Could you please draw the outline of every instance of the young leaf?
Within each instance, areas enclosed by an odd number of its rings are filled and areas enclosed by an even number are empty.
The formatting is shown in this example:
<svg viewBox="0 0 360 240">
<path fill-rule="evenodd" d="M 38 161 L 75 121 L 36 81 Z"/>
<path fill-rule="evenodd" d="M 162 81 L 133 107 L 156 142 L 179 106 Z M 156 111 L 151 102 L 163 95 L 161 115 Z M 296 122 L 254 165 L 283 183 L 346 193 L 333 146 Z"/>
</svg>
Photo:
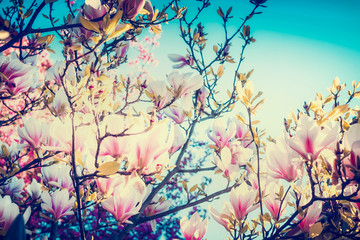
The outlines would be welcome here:
<svg viewBox="0 0 360 240">
<path fill-rule="evenodd" d="M 123 24 L 125 25 L 121 27 L 121 28 L 114 32 L 109 35 L 108 40 L 112 38 L 115 38 L 119 36 L 123 33 L 124 33 L 133 27 L 132 26 L 131 24 Z"/>
<path fill-rule="evenodd" d="M 321 234 L 323 230 L 323 226 L 322 226 L 321 222 L 318 222 L 316 223 L 310 227 L 309 234 L 309 235 L 311 238 L 315 238 L 315 237 L 320 235 Z"/>
<path fill-rule="evenodd" d="M 217 72 L 217 76 L 220 77 L 222 76 L 224 72 L 224 68 L 223 64 L 221 64 L 218 69 Z"/>
<path fill-rule="evenodd" d="M 106 162 L 99 166 L 99 168 L 97 168 L 97 170 L 99 173 L 99 175 L 110 175 L 115 173 L 119 170 L 120 166 L 120 163 L 113 161 L 109 162 Z"/>
<path fill-rule="evenodd" d="M 191 192 L 195 191 L 198 187 L 198 185 L 196 184 L 190 188 L 190 192 Z"/>
<path fill-rule="evenodd" d="M 87 29 L 95 32 L 100 33 L 99 26 L 96 22 L 93 22 L 88 20 L 83 17 L 80 17 L 80 22 L 83 27 Z"/>
<path fill-rule="evenodd" d="M 224 16 L 224 14 L 220 6 L 218 10 L 217 8 L 217 12 L 219 16 L 223 18 Z"/>
</svg>

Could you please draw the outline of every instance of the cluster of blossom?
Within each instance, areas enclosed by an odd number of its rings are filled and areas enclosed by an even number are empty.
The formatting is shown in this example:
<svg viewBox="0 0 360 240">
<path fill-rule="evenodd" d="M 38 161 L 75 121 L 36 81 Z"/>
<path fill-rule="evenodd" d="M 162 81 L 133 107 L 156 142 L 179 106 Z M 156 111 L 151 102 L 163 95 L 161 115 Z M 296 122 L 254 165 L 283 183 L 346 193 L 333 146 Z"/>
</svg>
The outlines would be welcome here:
<svg viewBox="0 0 360 240">
<path fill-rule="evenodd" d="M 309 164 L 317 166 L 316 173 L 321 172 L 321 163 L 325 163 L 332 177 L 332 184 L 329 184 L 330 192 L 325 192 L 320 188 L 315 190 L 319 196 L 328 197 L 341 194 L 350 195 L 358 189 L 358 183 L 356 174 L 359 170 L 360 148 L 360 123 L 353 124 L 344 134 L 340 146 L 339 144 L 340 128 L 338 123 L 330 121 L 319 126 L 319 121 L 303 115 L 299 120 L 294 135 L 290 137 L 286 134 L 266 145 L 266 162 L 261 168 L 264 173 L 261 177 L 262 190 L 261 188 L 262 199 L 272 219 L 276 222 L 282 219 L 287 219 L 291 211 L 287 208 L 295 207 L 298 201 L 301 208 L 310 201 L 312 195 L 307 178 L 315 174 L 309 170 Z M 228 180 L 237 180 L 242 169 L 246 169 L 245 174 L 249 184 L 243 183 L 238 187 L 232 189 L 230 195 L 229 202 L 225 202 L 220 213 L 210 206 L 210 212 L 214 219 L 233 235 L 237 226 L 244 227 L 245 218 L 259 206 L 259 191 L 258 182 L 253 165 L 250 169 L 246 164 L 254 157 L 250 142 L 245 140 L 249 137 L 249 129 L 236 118 L 237 125 L 232 120 L 225 125 L 219 120 L 215 121 L 213 129 L 209 134 L 210 139 L 215 143 L 215 151 L 214 156 L 216 165 Z M 317 222 L 322 211 L 323 201 L 316 201 L 308 207 L 306 214 L 297 214 L 297 227 L 288 233 L 290 236 L 298 234 L 297 230 L 308 234 L 312 226 Z M 339 169 L 339 161 L 334 153 L 338 151 L 337 147 L 349 153 L 342 161 L 342 169 Z M 293 195 L 284 195 L 283 186 L 290 186 L 294 191 Z M 339 180 L 339 172 L 349 181 L 348 185 L 342 186 Z M 252 228 L 256 228 L 258 224 L 253 224 Z M 355 206 L 360 207 L 356 201 Z"/>
<path fill-rule="evenodd" d="M 52 85 L 52 89 L 58 89 L 47 108 L 59 119 L 53 117 L 46 122 L 33 117 L 23 118 L 23 126 L 18 127 L 17 145 L 12 147 L 4 145 L 4 150 L 10 153 L 7 157 L 15 158 L 22 152 L 33 151 L 40 157 L 55 151 L 70 154 L 73 150 L 82 152 L 82 164 L 78 165 L 79 169 L 84 175 L 94 173 L 107 163 L 112 163 L 115 158 L 119 164 L 116 170 L 120 171 L 120 165 L 122 161 L 126 161 L 126 171 L 133 174 L 126 176 L 99 178 L 95 180 L 98 191 L 97 198 L 102 200 L 101 205 L 114 216 L 115 220 L 120 223 L 127 223 L 129 218 L 138 213 L 143 201 L 148 197 L 150 185 L 146 186 L 144 182 L 137 174 L 150 175 L 161 171 L 165 166 L 169 165 L 169 156 L 177 151 L 185 141 L 183 130 L 170 124 L 166 119 L 159 122 L 151 122 L 147 119 L 124 117 L 115 114 L 105 117 L 100 126 L 101 133 L 104 137 L 99 145 L 99 162 L 100 168 L 94 168 L 96 156 L 96 125 L 84 125 L 89 121 L 90 115 L 87 111 L 80 112 L 76 115 L 77 127 L 75 146 L 72 145 L 72 138 L 71 121 L 69 113 L 69 103 L 63 86 L 70 86 L 75 76 L 74 68 L 65 74 L 65 84 L 61 79 L 63 64 L 56 63 L 47 73 L 45 81 Z M 36 200 L 41 198 L 41 208 L 51 214 L 53 220 L 57 221 L 68 215 L 73 214 L 72 208 L 76 199 L 70 196 L 74 189 L 69 162 L 57 163 L 55 158 L 43 162 L 40 181 L 33 180 L 27 186 L 29 198 Z M 173 99 L 189 99 L 187 109 L 191 108 L 192 102 L 190 97 L 192 92 L 199 89 L 202 84 L 201 78 L 191 78 L 191 74 L 182 74 L 175 72 L 170 74 L 168 80 L 171 86 L 158 94 L 159 90 L 153 87 L 151 91 L 155 107 L 160 107 L 156 99 L 161 99 L 165 105 Z M 24 193 L 25 184 L 23 179 L 13 177 L 1 188 L 4 195 L 21 197 Z M 170 206 L 170 202 L 155 197 L 152 204 L 143 209 L 145 216 L 151 216 L 167 210 Z M 13 219 L 9 217 L 6 222 L 7 228 Z M 125 131 L 126 129 L 127 136 L 115 136 Z M 154 230 L 157 221 L 151 221 L 151 225 Z M 19 79 L 22 75 L 12 77 L 15 82 Z M 176 124 L 182 123 L 173 118 Z M 40 186 L 47 187 L 44 192 Z M 149 85 L 148 89 L 155 85 Z M 176 141 L 173 140 L 176 134 Z M 23 184 L 18 184 L 19 180 Z"/>
<path fill-rule="evenodd" d="M 229 192 L 229 201 L 224 202 L 221 212 L 210 205 L 209 211 L 213 219 L 223 226 L 235 240 L 240 236 L 252 238 L 262 233 L 264 238 L 273 233 L 287 237 L 312 237 L 319 235 L 324 227 L 320 219 L 326 201 L 347 201 L 356 203 L 340 202 L 351 207 L 359 207 L 360 127 L 356 111 L 336 102 L 337 94 L 343 89 L 337 81 L 331 92 L 335 96 L 333 110 L 327 115 L 323 109 L 324 102 L 320 97 L 307 108 L 307 115 L 293 116 L 296 127 L 287 127 L 283 136 L 267 144 L 263 143 L 251 117 L 262 102 L 254 103 L 261 94 L 253 96 L 253 86 L 247 75 L 239 75 L 228 103 L 242 102 L 250 118 L 248 122 L 239 115 L 226 121 L 220 118 L 222 105 L 216 109 L 210 107 L 210 98 L 214 100 L 216 82 L 221 77 L 224 67 L 220 66 L 217 74 L 205 67 L 203 74 L 215 76 L 215 85 L 210 85 L 208 78 L 198 74 L 173 71 L 167 77 L 166 81 L 154 80 L 143 71 L 145 62 L 155 64 L 150 50 L 158 45 L 159 35 L 144 38 L 144 42 L 129 42 L 127 31 L 134 27 L 137 19 L 142 23 L 144 14 L 153 22 L 159 14 L 147 0 L 123 0 L 110 4 L 96 0 L 86 0 L 84 5 L 73 19 L 70 14 L 65 23 L 82 25 L 62 31 L 64 61 L 59 61 L 52 65 L 45 52 L 33 53 L 41 60 L 36 62 L 33 57 L 22 58 L 23 52 L 16 48 L 0 57 L 0 94 L 2 102 L 1 119 L 10 119 L 8 128 L 1 127 L 0 175 L 0 232 L 6 234 L 18 214 L 22 212 L 27 228 L 40 235 L 50 230 L 39 227 L 39 219 L 44 219 L 51 228 L 50 238 L 56 239 L 57 226 L 64 223 L 71 225 L 76 221 L 81 228 L 76 235 L 99 236 L 98 229 L 104 228 L 128 231 L 127 227 L 138 224 L 138 229 L 157 231 L 160 218 L 170 214 L 173 210 L 186 208 L 195 202 L 210 200 L 222 193 Z M 191 144 L 190 139 L 196 123 L 217 117 L 207 134 L 213 156 L 199 162 L 213 161 L 213 167 L 185 169 L 193 155 L 184 151 Z M 228 184 L 220 193 L 209 194 L 204 191 L 205 185 L 189 187 L 180 172 L 214 171 L 223 175 Z M 196 210 L 190 218 L 184 217 L 178 222 L 185 240 L 199 240 L 205 237 L 209 219 Z M 125 60 L 129 48 L 137 48 L 141 54 L 138 59 L 131 63 L 141 67 L 140 75 L 124 78 L 112 70 Z M 191 67 L 197 63 L 195 56 L 170 54 L 169 59 L 177 63 L 174 68 Z M 164 192 L 173 181 L 176 188 L 181 181 L 179 197 Z M 22 40 L 24 44 L 38 47 L 39 36 Z M 228 55 L 230 45 L 226 44 L 221 54 L 214 46 L 216 54 Z M 100 51 L 102 43 L 110 49 L 106 56 Z M 195 34 L 201 33 L 201 41 L 205 41 L 201 23 Z M 355 114 L 355 121 L 350 124 L 344 120 Z M 206 47 L 193 36 L 192 40 L 201 48 Z M 173 5 L 177 19 L 183 13 Z M 265 0 L 251 0 L 258 7 Z M 249 37 L 249 29 L 245 26 L 242 34 Z M 357 97 L 355 91 L 360 82 L 348 96 Z M 186 194 L 186 205 L 177 206 L 183 199 Z M 217 12 L 225 20 L 221 7 Z M 309 110 L 314 112 L 315 117 L 310 117 Z M 266 222 L 270 223 L 270 230 L 266 228 Z M 51 41 L 45 36 L 42 41 Z M 209 147 L 202 143 L 200 147 Z"/>
</svg>

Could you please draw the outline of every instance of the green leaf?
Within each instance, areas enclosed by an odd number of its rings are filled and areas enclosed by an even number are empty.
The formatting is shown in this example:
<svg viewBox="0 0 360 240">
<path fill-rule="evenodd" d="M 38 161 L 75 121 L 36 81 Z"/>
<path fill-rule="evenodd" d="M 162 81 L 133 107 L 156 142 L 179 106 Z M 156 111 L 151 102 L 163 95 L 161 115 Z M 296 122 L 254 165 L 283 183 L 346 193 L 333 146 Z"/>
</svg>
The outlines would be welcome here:
<svg viewBox="0 0 360 240">
<path fill-rule="evenodd" d="M 83 27 L 87 29 L 95 32 L 100 33 L 99 26 L 96 22 L 93 22 L 88 20 L 83 17 L 80 17 L 80 22 Z"/>
<path fill-rule="evenodd" d="M 114 174 L 118 171 L 120 167 L 120 163 L 113 161 L 109 162 L 106 162 L 99 166 L 99 168 L 97 168 L 97 170 L 99 173 L 99 175 L 110 175 Z"/>
</svg>

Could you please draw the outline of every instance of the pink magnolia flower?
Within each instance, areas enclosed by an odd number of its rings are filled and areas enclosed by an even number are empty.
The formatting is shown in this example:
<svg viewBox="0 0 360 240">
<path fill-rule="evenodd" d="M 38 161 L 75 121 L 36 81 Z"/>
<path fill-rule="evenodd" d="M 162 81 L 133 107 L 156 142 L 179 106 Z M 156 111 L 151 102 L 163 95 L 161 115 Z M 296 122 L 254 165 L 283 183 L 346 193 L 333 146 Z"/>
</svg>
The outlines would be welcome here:
<svg viewBox="0 0 360 240">
<path fill-rule="evenodd" d="M 143 119 L 138 118 L 126 117 L 120 115 L 114 114 L 110 115 L 108 115 L 104 118 L 100 127 L 102 127 L 100 129 L 101 135 L 105 135 L 107 133 L 113 134 L 117 134 L 118 135 L 122 133 L 126 130 L 127 135 L 128 134 L 135 134 L 139 132 L 143 131 L 147 128 L 144 125 Z"/>
<path fill-rule="evenodd" d="M 52 67 L 47 70 L 45 77 L 45 81 L 48 82 L 53 82 L 59 86 L 62 86 L 61 80 L 61 76 L 62 76 L 64 72 L 65 64 L 63 61 L 57 61 Z M 76 77 L 75 67 L 72 63 L 68 68 L 65 74 L 64 80 L 71 81 Z"/>
<path fill-rule="evenodd" d="M 356 172 L 360 170 L 360 140 L 356 141 L 354 141 L 351 146 L 351 148 L 350 157 L 344 160 L 343 163 L 345 165 L 346 175 L 348 178 L 352 179 L 356 176 Z"/>
<path fill-rule="evenodd" d="M 113 194 L 114 190 L 123 182 L 125 181 L 125 177 L 124 176 L 114 175 L 107 178 L 98 178 L 96 179 L 96 183 L 100 192 L 105 195 L 109 195 Z"/>
<path fill-rule="evenodd" d="M 102 202 L 103 208 L 110 212 L 114 217 L 118 223 L 132 223 L 128 219 L 132 216 L 138 214 L 142 204 L 144 198 L 146 193 L 146 187 L 144 182 L 137 175 L 133 175 L 128 181 L 125 181 L 118 185 L 118 186 L 113 193 L 111 197 Z"/>
<path fill-rule="evenodd" d="M 282 206 L 281 204 L 281 200 L 277 194 L 279 193 L 279 183 L 277 182 L 270 182 L 266 187 L 265 192 L 265 196 L 266 196 L 263 200 L 266 207 L 274 220 L 278 220 L 282 218 L 281 217 L 286 207 L 288 201 L 284 200 Z M 281 206 L 281 210 L 280 207 L 280 205 Z"/>
<path fill-rule="evenodd" d="M 72 215 L 74 214 L 72 207 L 73 207 L 75 201 L 75 197 L 72 196 L 69 200 L 69 193 L 67 189 L 58 189 L 50 195 L 48 191 L 44 191 L 41 195 L 41 198 L 43 202 L 41 206 L 44 210 L 52 214 L 54 219 L 57 220 L 65 216 Z"/>
<path fill-rule="evenodd" d="M 328 147 L 337 140 L 338 131 L 338 127 L 320 126 L 317 123 L 317 122 L 309 117 L 302 117 L 299 121 L 296 131 L 296 135 L 289 144 L 291 148 L 301 155 L 304 159 L 313 161 L 317 159 L 322 150 Z"/>
<path fill-rule="evenodd" d="M 287 143 L 287 141 L 284 137 L 277 140 L 276 144 L 274 143 L 270 143 L 267 145 L 266 158 L 268 168 L 270 171 L 271 176 L 277 179 L 283 179 L 289 182 L 296 180 L 298 176 L 298 170 L 301 169 L 302 163 L 298 158 L 298 155 L 291 149 Z"/>
<path fill-rule="evenodd" d="M 215 163 L 219 169 L 223 172 L 226 178 L 230 180 L 234 180 L 239 177 L 240 170 L 241 170 L 239 166 L 236 162 L 234 163 L 232 163 L 232 155 L 230 150 L 228 147 L 224 147 L 221 151 L 220 157 L 214 153 L 214 157 Z"/>
<path fill-rule="evenodd" d="M 344 133 L 343 144 L 344 142 L 344 148 L 349 151 L 351 151 L 353 143 L 359 140 L 360 140 L 360 124 L 354 124 L 353 126 L 352 124 L 348 131 Z"/>
<path fill-rule="evenodd" d="M 244 166 L 250 160 L 253 155 L 253 150 L 248 148 L 243 147 L 239 141 L 233 141 L 229 143 L 229 148 L 231 152 L 231 164 L 236 164 L 239 166 Z"/>
<path fill-rule="evenodd" d="M 22 196 L 21 194 L 25 186 L 24 179 L 20 179 L 16 177 L 9 178 L 11 179 L 7 181 L 5 185 L 1 186 L 0 191 L 1 193 L 5 195 L 9 195 L 17 198 L 21 198 Z"/>
<path fill-rule="evenodd" d="M 357 200 L 360 199 L 360 191 L 357 191 L 357 185 L 353 184 L 351 185 L 347 188 L 345 190 L 346 195 L 350 195 L 354 193 L 355 192 L 357 192 L 357 195 L 352 198 Z M 357 207 L 359 211 L 360 209 L 360 202 L 354 202 L 350 203 Z"/>
<path fill-rule="evenodd" d="M 14 220 L 16 216 L 19 212 L 19 210 L 17 206 L 15 203 L 13 203 L 9 195 L 7 195 L 3 197 L 0 194 L 0 229 L 3 230 L 7 230 L 10 226 L 12 221 Z M 13 213 L 14 217 L 9 216 L 12 211 Z M 13 210 L 11 211 L 8 210 L 11 209 Z"/>
<path fill-rule="evenodd" d="M 158 195 L 156 195 L 151 202 L 144 210 L 144 215 L 148 217 L 148 216 L 152 216 L 166 211 L 170 208 L 171 204 L 172 203 L 168 200 L 165 200 Z M 152 220 L 150 222 L 151 227 L 154 232 L 156 231 L 156 219 Z"/>
<path fill-rule="evenodd" d="M 0 56 L 0 78 L 1 82 L 0 87 L 0 95 L 4 94 L 9 95 L 7 94 L 14 95 L 26 92 L 31 88 L 36 85 L 36 83 L 33 76 L 34 72 L 34 68 L 21 62 L 17 57 L 13 57 L 11 60 L 4 56 Z"/>
<path fill-rule="evenodd" d="M 164 113 L 178 124 L 181 124 L 184 120 L 186 116 L 185 111 L 181 106 L 170 106 L 164 110 Z"/>
<path fill-rule="evenodd" d="M 186 137 L 182 128 L 177 125 L 175 125 L 174 130 L 174 140 L 172 145 L 170 149 L 169 148 L 169 153 L 172 154 L 176 152 L 178 150 L 184 145 L 186 141 Z"/>
<path fill-rule="evenodd" d="M 308 207 L 308 208 L 305 216 L 303 217 L 300 215 L 297 216 L 297 217 L 300 222 L 298 225 L 299 228 L 304 232 L 309 232 L 310 228 L 318 219 L 321 213 L 322 209 L 322 205 L 323 203 L 319 201 L 317 201 Z"/>
<path fill-rule="evenodd" d="M 202 240 L 206 232 L 208 225 L 208 218 L 205 218 L 203 221 L 197 212 L 195 212 L 191 217 L 189 220 L 185 215 L 180 221 L 180 225 L 181 231 L 185 239 L 186 240 Z"/>
<path fill-rule="evenodd" d="M 11 225 L 12 223 L 18 215 L 20 213 L 18 205 L 12 202 L 10 196 L 4 196 L 3 199 L 0 195 L 0 231 L 7 231 Z M 28 207 L 24 213 L 23 217 L 24 217 L 25 224 L 28 220 L 31 214 L 31 207 Z"/>
<path fill-rule="evenodd" d="M 189 93 L 186 93 L 181 96 L 175 101 L 175 105 L 180 106 L 181 106 L 183 110 L 185 115 L 189 117 L 194 108 L 193 98 L 193 94 Z"/>
<path fill-rule="evenodd" d="M 125 16 L 129 19 L 131 19 L 137 16 L 144 7 L 150 14 L 150 18 L 151 18 L 153 13 L 153 9 L 151 4 L 149 0 L 122 0 L 120 4 L 120 6 L 121 6 Z"/>
<path fill-rule="evenodd" d="M 348 151 L 350 151 L 350 157 L 344 160 L 343 163 L 345 165 L 346 169 L 346 175 L 349 179 L 353 179 L 355 176 L 356 171 L 360 170 L 360 124 L 356 124 L 356 125 L 351 126 L 349 130 L 348 131 L 344 133 L 344 148 Z"/>
<path fill-rule="evenodd" d="M 224 202 L 223 204 L 221 213 L 219 213 L 216 209 L 211 206 L 209 206 L 209 210 L 211 215 L 215 221 L 222 225 L 227 231 L 230 231 L 230 227 L 231 223 L 230 221 L 234 215 L 234 210 L 230 203 L 228 202 Z"/>
<path fill-rule="evenodd" d="M 168 79 L 167 79 L 171 86 L 171 88 L 175 97 L 179 97 L 192 92 L 193 91 L 200 89 L 203 85 L 203 79 L 201 75 L 196 75 L 192 77 L 192 73 L 188 73 L 182 74 L 181 73 L 177 71 L 173 71 L 173 72 L 169 74 Z"/>
<path fill-rule="evenodd" d="M 208 96 L 210 93 L 210 92 L 206 86 L 205 88 L 204 84 L 199 90 L 198 97 L 198 101 L 203 104 L 205 100 Z"/>
<path fill-rule="evenodd" d="M 61 89 L 57 91 L 54 98 L 52 103 L 51 104 L 51 108 L 54 113 L 59 116 L 60 116 L 66 113 L 67 109 L 68 108 L 70 107 L 66 94 L 63 88 L 61 88 Z"/>
<path fill-rule="evenodd" d="M 22 128 L 18 127 L 18 133 L 25 147 L 31 147 L 35 149 L 38 149 L 45 143 L 48 136 L 48 129 L 47 124 L 38 120 L 33 117 L 31 117 L 27 119 L 23 119 L 24 125 Z"/>
<path fill-rule="evenodd" d="M 181 68 L 188 65 L 189 66 L 191 67 L 194 63 L 194 59 L 191 56 L 187 55 L 184 56 L 176 54 L 169 54 L 168 56 L 171 61 L 174 62 L 179 62 L 179 64 L 175 65 L 173 65 L 173 68 Z"/>
<path fill-rule="evenodd" d="M 50 141 L 48 139 L 48 146 L 43 148 L 44 149 L 52 151 L 63 151 L 69 154 L 72 150 L 72 128 L 70 116 L 66 116 L 63 121 L 62 121 L 57 118 L 50 124 L 49 130 L 50 136 L 54 139 Z M 77 150 L 84 151 L 86 146 L 86 149 L 94 149 L 94 146 L 96 146 L 95 135 L 92 126 L 81 126 L 76 129 L 75 140 L 75 151 Z M 50 142 L 56 144 L 55 146 L 51 145 Z"/>
<path fill-rule="evenodd" d="M 243 141 L 247 138 L 250 131 L 249 127 L 239 120 L 238 119 L 234 119 L 234 122 L 236 127 L 235 138 L 241 140 L 239 141 Z"/>
<path fill-rule="evenodd" d="M 83 9 L 83 13 L 86 18 L 90 19 L 90 20 L 99 18 L 104 16 L 107 12 L 107 10 L 105 6 L 101 4 L 101 1 L 99 0 L 85 0 L 85 3 Z"/>
<path fill-rule="evenodd" d="M 107 137 L 101 142 L 100 149 L 100 156 L 105 156 L 109 155 L 114 158 L 120 158 L 130 152 L 130 149 L 132 149 L 133 141 L 134 140 L 129 137 L 117 137 L 109 136 L 111 137 Z"/>
<path fill-rule="evenodd" d="M 121 58 L 122 59 L 126 57 L 126 54 L 130 46 L 130 45 L 129 41 L 125 41 L 127 42 L 121 42 L 116 45 L 117 49 L 116 47 L 116 53 L 115 57 L 117 58 Z"/>
<path fill-rule="evenodd" d="M 160 199 L 162 198 L 158 195 L 156 195 L 151 202 L 144 210 L 144 215 L 147 216 L 152 216 L 159 213 L 167 211 L 170 207 L 171 206 L 171 202 L 168 200 Z"/>
<path fill-rule="evenodd" d="M 208 132 L 208 136 L 215 144 L 220 149 L 226 146 L 228 146 L 229 142 L 235 135 L 235 123 L 230 123 L 227 127 L 221 119 L 216 119 L 213 126 L 213 130 Z"/>
<path fill-rule="evenodd" d="M 108 11 L 108 9 L 103 5 L 102 5 L 100 0 L 86 0 L 83 9 L 82 14 L 78 14 L 75 18 L 71 19 L 70 24 L 75 24 L 80 23 L 80 17 L 82 16 L 87 19 L 91 20 L 103 17 Z M 68 30 L 72 36 L 73 37 L 77 39 L 74 41 L 78 41 L 78 37 L 82 40 L 88 41 L 92 37 L 94 33 L 91 31 L 83 27 L 78 27 L 80 28 L 73 28 Z M 103 27 L 102 19 L 96 22 L 101 30 Z M 72 50 L 70 49 L 69 51 L 72 55 Z"/>
<path fill-rule="evenodd" d="M 152 82 L 148 83 L 147 88 L 146 90 L 149 92 L 154 101 L 156 107 L 160 109 L 164 107 L 171 99 L 172 98 L 166 87 L 166 84 L 162 81 L 150 81 Z"/>
<path fill-rule="evenodd" d="M 26 186 L 26 191 L 27 191 L 31 199 L 38 199 L 41 195 L 41 184 L 37 182 L 35 178 L 33 178 L 31 184 L 28 184 L 27 188 Z"/>
<path fill-rule="evenodd" d="M 244 183 L 238 187 L 232 189 L 230 193 L 230 202 L 234 210 L 235 216 L 238 221 L 242 220 L 251 212 L 259 206 L 255 205 L 254 205 L 257 194 L 258 194 L 256 190 L 251 188 L 245 183 Z"/>
<path fill-rule="evenodd" d="M 156 123 L 151 126 L 151 129 L 144 133 L 137 136 L 139 140 L 135 142 L 135 150 L 131 153 L 130 153 L 128 158 L 129 164 L 128 171 L 137 170 L 141 170 L 145 174 L 157 172 L 161 170 L 164 166 L 168 164 L 169 160 L 169 156 L 168 152 L 172 145 L 174 138 L 174 129 L 172 123 L 169 128 L 168 121 L 164 120 L 163 121 Z"/>
<path fill-rule="evenodd" d="M 63 164 L 52 164 L 51 166 L 43 167 L 41 169 L 41 176 L 43 181 L 52 186 L 56 186 L 56 187 L 68 189 L 68 191 L 72 191 L 74 189 L 73 182 L 70 175 L 71 168 L 69 165 Z"/>
</svg>

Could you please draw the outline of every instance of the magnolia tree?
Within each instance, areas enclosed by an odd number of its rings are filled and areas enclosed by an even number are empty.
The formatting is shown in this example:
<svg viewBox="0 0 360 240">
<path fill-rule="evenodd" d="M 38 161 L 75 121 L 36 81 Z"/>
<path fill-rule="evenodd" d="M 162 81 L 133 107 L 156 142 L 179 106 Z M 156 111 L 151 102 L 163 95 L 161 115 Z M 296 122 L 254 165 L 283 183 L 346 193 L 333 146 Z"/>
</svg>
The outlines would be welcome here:
<svg viewBox="0 0 360 240">
<path fill-rule="evenodd" d="M 222 22 L 223 39 L 212 47 L 207 46 L 210 38 L 199 18 L 209 9 L 210 0 L 187 1 L 172 0 L 157 8 L 148 0 L 87 0 L 80 2 L 58 0 L 26 1 L 12 0 L 2 4 L 0 39 L 0 76 L 1 80 L 0 91 L 1 106 L 0 227 L 2 239 L 54 239 L 59 238 L 102 239 L 176 239 L 197 240 L 205 238 L 210 217 L 227 230 L 228 236 L 216 236 L 217 239 L 283 239 L 306 238 L 329 239 L 359 239 L 360 140 L 359 109 L 352 101 L 360 96 L 359 83 L 354 83 L 344 95 L 345 85 L 335 78 L 326 98 L 318 93 L 314 101 L 305 102 L 303 109 L 284 119 L 284 131 L 279 138 L 265 138 L 265 132 L 256 126 L 255 114 L 264 101 L 261 92 L 256 93 L 250 78 L 252 72 L 240 73 L 246 47 L 255 42 L 248 25 L 252 18 L 260 14 L 266 0 L 250 0 L 251 11 L 234 27 L 232 9 L 217 8 L 218 19 Z M 179 71 L 171 71 L 160 81 L 151 77 L 151 67 L 158 62 L 151 51 L 158 46 L 162 23 L 179 24 L 181 37 L 187 49 L 176 49 L 168 55 Z M 199 204 L 212 201 L 221 195 L 225 195 L 222 209 L 217 209 L 213 203 L 208 209 L 200 208 Z M 232 79 L 228 89 L 224 91 L 225 76 Z M 225 67 L 235 69 L 234 75 L 224 74 Z M 242 46 L 239 53 L 230 53 L 234 45 Z M 211 184 L 213 178 L 224 179 L 223 184 Z M 61 47 L 53 47 L 53 40 L 60 41 Z M 205 122 L 210 122 L 210 129 L 204 130 Z M 181 210 L 184 215 L 181 219 L 175 214 Z M 134 71 L 125 71 L 132 66 Z"/>
</svg>

